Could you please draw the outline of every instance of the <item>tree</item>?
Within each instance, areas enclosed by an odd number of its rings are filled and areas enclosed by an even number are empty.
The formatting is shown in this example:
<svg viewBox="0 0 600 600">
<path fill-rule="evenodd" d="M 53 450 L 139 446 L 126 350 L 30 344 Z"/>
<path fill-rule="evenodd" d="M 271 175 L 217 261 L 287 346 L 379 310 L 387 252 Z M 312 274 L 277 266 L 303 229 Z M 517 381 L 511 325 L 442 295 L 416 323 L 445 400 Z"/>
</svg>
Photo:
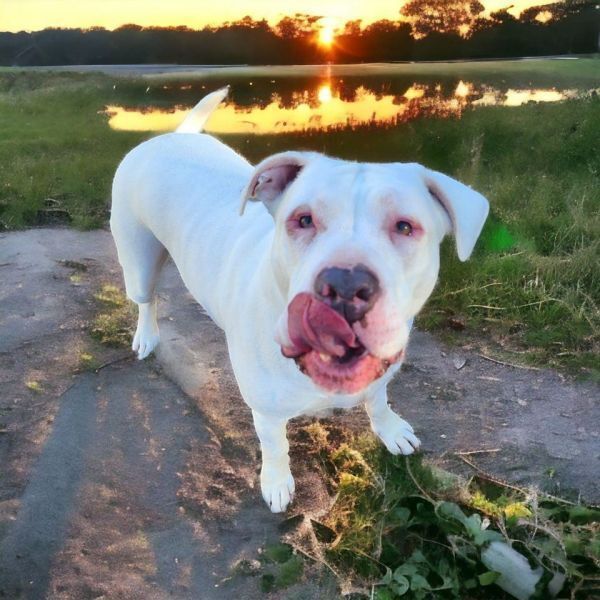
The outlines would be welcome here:
<svg viewBox="0 0 600 600">
<path fill-rule="evenodd" d="M 341 35 L 348 36 L 359 36 L 361 33 L 361 27 L 362 19 L 357 19 L 355 20 L 351 20 L 346 22 L 342 31 Z"/>
<path fill-rule="evenodd" d="M 258 21 L 254 20 L 251 16 L 247 15 L 242 18 L 236 21 L 229 23 L 229 27 L 235 27 L 249 29 L 269 29 L 268 22 L 264 19 Z"/>
<path fill-rule="evenodd" d="M 143 30 L 144 28 L 141 26 L 137 24 L 132 23 L 128 23 L 120 26 L 114 29 L 116 30 L 113 31 L 123 32 L 121 31 L 128 32 L 138 32 Z"/>
<path fill-rule="evenodd" d="M 275 28 L 276 31 L 279 36 L 285 39 L 292 39 L 314 34 L 315 30 L 315 24 L 323 17 L 297 13 L 293 17 L 285 16 L 277 24 Z"/>
<path fill-rule="evenodd" d="M 415 37 L 422 37 L 434 33 L 459 33 L 465 35 L 485 7 L 477 0 L 411 0 L 402 7 L 400 13 L 411 22 Z"/>
<path fill-rule="evenodd" d="M 0 32 L 0 65 L 106 64 L 132 63 L 227 64 L 307 64 L 328 61 L 343 63 L 351 62 L 502 57 L 573 53 L 591 53 L 598 50 L 600 23 L 600 0 L 569 0 L 534 7 L 517 18 L 504 9 L 483 18 L 480 3 L 454 0 L 442 2 L 412 0 L 406 8 L 413 12 L 418 5 L 423 13 L 413 21 L 419 22 L 420 39 L 414 40 L 410 31 L 417 29 L 406 21 L 379 21 L 362 28 L 360 21 L 349 21 L 336 37 L 334 46 L 326 49 L 317 40 L 318 16 L 298 14 L 281 20 L 277 29 L 264 20 L 256 21 L 249 15 L 235 21 L 197 31 L 186 27 L 144 27 L 134 24 L 126 24 L 112 31 L 96 27 L 85 29 L 48 29 L 37 32 Z M 540 11 L 553 14 L 551 19 L 541 21 L 536 18 Z M 468 37 L 458 33 L 471 19 Z"/>
</svg>

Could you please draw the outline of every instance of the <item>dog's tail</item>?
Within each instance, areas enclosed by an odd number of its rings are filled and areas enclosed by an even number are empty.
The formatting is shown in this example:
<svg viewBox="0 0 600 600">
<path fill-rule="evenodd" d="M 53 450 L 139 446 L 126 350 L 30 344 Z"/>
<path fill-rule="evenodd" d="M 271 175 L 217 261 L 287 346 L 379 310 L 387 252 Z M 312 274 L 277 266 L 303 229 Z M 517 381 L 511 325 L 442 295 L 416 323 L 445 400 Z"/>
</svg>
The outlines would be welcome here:
<svg viewBox="0 0 600 600">
<path fill-rule="evenodd" d="M 181 124 L 175 129 L 176 133 L 198 133 L 202 131 L 206 122 L 212 113 L 217 107 L 226 97 L 229 91 L 229 85 L 222 88 L 205 96 L 191 111 Z"/>
</svg>

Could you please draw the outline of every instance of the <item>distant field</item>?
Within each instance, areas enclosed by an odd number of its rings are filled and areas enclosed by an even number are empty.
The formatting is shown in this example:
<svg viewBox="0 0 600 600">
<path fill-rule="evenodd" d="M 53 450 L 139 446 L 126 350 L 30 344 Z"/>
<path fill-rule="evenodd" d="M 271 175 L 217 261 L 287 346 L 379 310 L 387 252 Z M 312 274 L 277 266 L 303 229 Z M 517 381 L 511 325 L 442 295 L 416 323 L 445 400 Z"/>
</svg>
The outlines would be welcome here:
<svg viewBox="0 0 600 600">
<path fill-rule="evenodd" d="M 366 126 L 355 130 L 254 136 L 223 136 L 223 140 L 254 161 L 276 151 L 293 148 L 307 148 L 357 160 L 382 161 L 417 161 L 462 179 L 488 196 L 493 210 L 473 260 L 463 265 L 456 260 L 450 240 L 445 246 L 441 281 L 420 320 L 421 327 L 430 327 L 448 336 L 483 343 L 504 360 L 557 366 L 579 374 L 596 374 L 600 336 L 600 274 L 596 266 L 600 263 L 600 98 L 593 94 L 587 98 L 551 104 L 530 104 L 519 107 L 486 107 L 466 112 L 461 119 L 426 119 L 387 129 Z M 148 79 L 122 79 L 106 75 L 0 70 L 0 227 L 11 229 L 57 223 L 88 229 L 105 225 L 108 215 L 110 184 L 116 166 L 126 152 L 150 134 L 110 130 L 103 107 L 116 99 L 138 105 L 147 98 Z M 378 69 L 406 70 L 409 78 L 428 72 L 450 77 L 455 72 L 503 79 L 537 77 L 556 85 L 591 86 L 598 81 L 599 59 L 570 61 L 517 61 L 489 63 L 365 66 L 371 76 Z M 207 80 L 207 90 L 216 87 L 216 80 Z"/>
<path fill-rule="evenodd" d="M 112 76 L 121 75 L 130 77 L 191 79 L 195 78 L 280 77 L 294 76 L 301 77 L 318 77 L 327 75 L 335 77 L 351 76 L 364 77 L 378 76 L 391 77 L 405 76 L 410 77 L 436 77 L 451 78 L 456 76 L 488 79 L 501 77 L 509 81 L 513 77 L 522 81 L 524 75 L 538 81 L 545 79 L 551 84 L 556 85 L 566 80 L 574 84 L 587 83 L 598 85 L 600 77 L 599 73 L 598 58 L 580 57 L 565 57 L 553 59 L 540 59 L 536 58 L 515 60 L 397 63 L 377 63 L 358 65 L 305 65 L 283 66 L 225 66 L 221 67 L 184 65 L 115 65 L 99 66 L 95 65 L 56 67 L 35 67 L 25 68 L 27 72 L 37 71 L 44 72 L 60 70 L 64 72 L 105 73 Z M 10 71 L 10 69 L 0 67 L 0 73 Z"/>
</svg>

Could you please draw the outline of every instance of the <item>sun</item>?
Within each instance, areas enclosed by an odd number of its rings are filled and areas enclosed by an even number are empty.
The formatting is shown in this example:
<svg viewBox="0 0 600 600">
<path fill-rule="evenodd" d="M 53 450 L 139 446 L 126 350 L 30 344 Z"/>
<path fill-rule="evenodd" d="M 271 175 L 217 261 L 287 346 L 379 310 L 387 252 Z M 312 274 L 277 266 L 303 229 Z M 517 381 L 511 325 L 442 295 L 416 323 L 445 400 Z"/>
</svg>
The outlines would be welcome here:
<svg viewBox="0 0 600 600">
<path fill-rule="evenodd" d="M 330 27 L 325 27 L 319 30 L 319 43 L 322 45 L 329 46 L 333 43 L 334 37 L 334 30 Z"/>
<path fill-rule="evenodd" d="M 318 37 L 320 44 L 326 46 L 331 46 L 335 38 L 335 32 L 333 24 L 327 20 L 324 20 L 322 26 L 319 30 Z"/>
</svg>

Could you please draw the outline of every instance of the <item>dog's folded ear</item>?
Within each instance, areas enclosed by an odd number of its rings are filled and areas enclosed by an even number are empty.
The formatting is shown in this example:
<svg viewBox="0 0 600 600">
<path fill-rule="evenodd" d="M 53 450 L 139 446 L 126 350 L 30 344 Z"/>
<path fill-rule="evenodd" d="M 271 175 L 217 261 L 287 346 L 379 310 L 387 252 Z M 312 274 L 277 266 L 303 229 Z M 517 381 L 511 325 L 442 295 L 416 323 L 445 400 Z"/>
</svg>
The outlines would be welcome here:
<svg viewBox="0 0 600 600">
<path fill-rule="evenodd" d="M 257 165 L 250 181 L 242 193 L 240 209 L 241 216 L 248 201 L 262 201 L 272 215 L 274 214 L 277 202 L 287 188 L 296 178 L 308 161 L 309 153 L 289 151 L 277 154 L 266 158 Z"/>
<path fill-rule="evenodd" d="M 471 188 L 448 176 L 425 168 L 424 180 L 431 195 L 439 201 L 449 215 L 452 223 L 458 256 L 461 261 L 466 261 L 470 256 L 483 227 L 489 211 L 489 204 L 486 198 Z"/>
</svg>

